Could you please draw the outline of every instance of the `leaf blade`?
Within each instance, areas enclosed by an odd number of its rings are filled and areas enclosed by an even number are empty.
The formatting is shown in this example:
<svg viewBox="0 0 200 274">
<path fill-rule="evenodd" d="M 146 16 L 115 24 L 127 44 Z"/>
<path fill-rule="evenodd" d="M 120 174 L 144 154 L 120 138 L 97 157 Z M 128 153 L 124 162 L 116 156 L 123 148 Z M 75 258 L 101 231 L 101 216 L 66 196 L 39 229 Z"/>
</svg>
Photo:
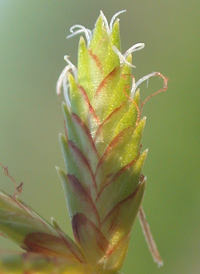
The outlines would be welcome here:
<svg viewBox="0 0 200 274">
<path fill-rule="evenodd" d="M 31 237 L 35 237 L 37 240 L 37 253 L 43 253 L 46 255 L 50 255 L 53 253 L 57 254 L 58 257 L 65 257 L 71 260 L 80 261 L 86 261 L 82 253 L 78 247 L 70 238 L 70 237 L 60 231 L 57 230 L 47 222 L 31 209 L 27 206 L 15 198 L 9 195 L 4 192 L 0 192 L 0 232 L 6 237 L 13 241 L 24 249 L 29 251 L 31 248 L 31 243 L 33 244 L 30 240 Z M 48 243 L 43 241 L 44 236 L 47 240 L 51 238 L 51 242 Z M 37 235 L 43 235 L 43 237 L 37 237 Z"/>
</svg>

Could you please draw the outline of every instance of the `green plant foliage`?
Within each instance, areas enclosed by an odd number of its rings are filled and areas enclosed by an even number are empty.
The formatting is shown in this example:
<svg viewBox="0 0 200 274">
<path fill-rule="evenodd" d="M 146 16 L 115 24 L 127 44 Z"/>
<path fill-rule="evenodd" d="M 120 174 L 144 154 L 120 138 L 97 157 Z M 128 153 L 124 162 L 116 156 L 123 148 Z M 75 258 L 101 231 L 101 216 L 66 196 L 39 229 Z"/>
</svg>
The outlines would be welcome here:
<svg viewBox="0 0 200 274">
<path fill-rule="evenodd" d="M 3 192 L 0 193 L 0 232 L 21 246 L 27 253 L 17 256 L 12 255 L 2 258 L 0 268 L 0 273 L 98 273 L 107 274 L 116 273 L 120 270 L 124 262 L 129 244 L 131 229 L 140 209 L 146 185 L 146 177 L 141 173 L 147 154 L 147 150 L 141 152 L 141 141 L 146 121 L 146 117 L 141 118 L 140 99 L 140 93 L 137 87 L 140 83 L 152 76 L 163 76 L 158 73 L 152 73 L 135 83 L 134 79 L 131 74 L 132 64 L 132 53 L 143 48 L 144 44 L 139 43 L 130 48 L 123 56 L 120 51 L 119 21 L 117 17 L 121 12 L 117 13 L 112 19 L 110 25 L 101 11 L 93 32 L 81 26 L 76 30 L 77 26 L 72 27 L 70 36 L 82 32 L 86 38 L 80 37 L 77 68 L 65 57 L 68 64 L 61 74 L 57 86 L 58 94 L 63 88 L 66 101 L 63 105 L 63 109 L 66 126 L 66 136 L 60 134 L 60 140 L 66 171 L 57 168 L 64 190 L 67 205 L 72 225 L 75 241 L 65 234 L 54 220 L 49 224 L 17 198 L 18 194 L 11 196 Z"/>
</svg>

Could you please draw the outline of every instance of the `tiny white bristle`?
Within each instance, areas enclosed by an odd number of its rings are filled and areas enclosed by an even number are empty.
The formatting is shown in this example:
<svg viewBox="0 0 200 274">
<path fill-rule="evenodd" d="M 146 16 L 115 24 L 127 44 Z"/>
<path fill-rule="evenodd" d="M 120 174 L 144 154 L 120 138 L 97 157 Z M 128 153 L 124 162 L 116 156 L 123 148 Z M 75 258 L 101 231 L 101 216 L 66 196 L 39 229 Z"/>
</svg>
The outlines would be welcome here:
<svg viewBox="0 0 200 274">
<path fill-rule="evenodd" d="M 156 76 L 158 76 L 159 73 L 157 72 L 153 72 L 149 74 L 144 76 L 137 81 L 134 85 L 134 87 L 132 84 L 131 94 L 131 96 L 132 98 L 136 90 L 140 84 L 147 80 L 148 82 L 149 78 Z"/>
<path fill-rule="evenodd" d="M 57 82 L 56 87 L 56 91 L 57 95 L 60 95 L 62 92 L 62 87 L 63 79 L 67 73 L 69 71 L 70 67 L 68 64 L 63 70 L 60 75 Z"/>
<path fill-rule="evenodd" d="M 131 64 L 131 63 L 127 61 L 124 55 L 118 50 L 116 46 L 113 46 L 113 49 L 118 56 L 120 60 L 120 63 L 123 64 L 125 63 L 129 66 L 135 68 L 135 66 Z"/>
<path fill-rule="evenodd" d="M 144 48 L 145 46 L 145 44 L 143 43 L 138 43 L 134 45 L 127 50 L 124 55 L 125 58 L 130 54 L 134 52 L 138 51 Z"/>
<path fill-rule="evenodd" d="M 66 37 L 69 38 L 70 38 L 77 35 L 81 33 L 84 33 L 87 41 L 87 45 L 88 47 L 92 38 L 92 31 L 89 29 L 88 29 L 81 25 L 77 24 L 75 25 L 73 25 L 70 29 L 71 34 Z M 78 28 L 77 30 L 73 30 L 77 28 Z"/>
<path fill-rule="evenodd" d="M 122 13 L 126 12 L 126 10 L 122 10 L 114 14 L 112 18 L 111 17 L 110 26 L 110 33 L 112 31 L 113 27 L 113 26 L 118 15 Z"/>
</svg>

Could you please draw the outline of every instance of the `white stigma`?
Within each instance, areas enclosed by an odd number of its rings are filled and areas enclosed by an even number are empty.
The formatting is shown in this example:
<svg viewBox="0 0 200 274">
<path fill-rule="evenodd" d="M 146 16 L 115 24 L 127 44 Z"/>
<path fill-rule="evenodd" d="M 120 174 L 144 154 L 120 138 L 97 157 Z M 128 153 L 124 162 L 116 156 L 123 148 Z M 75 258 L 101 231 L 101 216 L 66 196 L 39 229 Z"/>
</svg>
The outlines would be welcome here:
<svg viewBox="0 0 200 274">
<path fill-rule="evenodd" d="M 59 95 L 63 92 L 62 91 L 63 80 L 65 76 L 66 78 L 70 69 L 70 67 L 68 64 L 63 70 L 60 75 L 57 81 L 56 87 L 56 91 L 57 95 Z"/>
<path fill-rule="evenodd" d="M 110 33 L 112 31 L 113 27 L 114 24 L 118 15 L 122 13 L 126 12 L 126 10 L 122 10 L 114 14 L 112 18 L 111 17 L 110 26 Z"/>
<path fill-rule="evenodd" d="M 153 72 L 149 74 L 144 76 L 135 83 L 133 84 L 131 90 L 130 96 L 132 99 L 134 95 L 136 90 L 137 90 L 138 86 L 145 81 L 147 81 L 147 84 L 150 78 L 155 76 L 159 76 L 161 74 L 158 72 Z"/>
<path fill-rule="evenodd" d="M 77 24 L 73 26 L 70 29 L 71 34 L 66 37 L 69 38 L 70 38 L 81 33 L 84 33 L 87 41 L 87 45 L 88 47 L 92 38 L 92 31 L 89 29 L 88 29 L 81 25 Z M 78 29 L 76 30 L 73 29 Z"/>
<path fill-rule="evenodd" d="M 122 65 L 125 63 L 129 66 L 135 68 L 135 66 L 131 64 L 131 63 L 127 61 L 125 56 L 120 52 L 116 46 L 113 46 L 113 48 L 114 52 L 118 55 L 120 62 L 121 66 Z"/>
<path fill-rule="evenodd" d="M 73 73 L 74 76 L 76 81 L 77 81 L 77 72 L 78 74 L 77 69 L 72 63 L 72 62 L 69 61 L 69 57 L 70 56 L 66 55 L 65 54 L 64 59 L 68 64 Z"/>
<path fill-rule="evenodd" d="M 128 57 L 128 55 L 136 51 L 138 51 L 144 48 L 145 44 L 143 43 L 138 43 L 136 44 L 131 47 L 123 54 L 120 52 L 116 46 L 113 46 L 113 49 L 118 56 L 120 60 L 120 64 L 123 65 L 125 63 L 129 66 L 134 68 L 137 66 L 135 66 L 129 62 L 128 62 L 126 58 Z"/>
<path fill-rule="evenodd" d="M 100 11 L 100 14 L 103 20 L 105 28 L 106 28 L 108 34 L 111 34 L 113 27 L 114 24 L 116 20 L 118 15 L 122 13 L 126 12 L 126 10 L 121 10 L 123 11 L 118 11 L 120 12 L 115 13 L 111 19 L 110 24 L 108 24 L 108 21 L 106 17 L 102 11 Z"/>
<path fill-rule="evenodd" d="M 57 95 L 60 95 L 62 92 L 63 90 L 65 100 L 68 108 L 70 111 L 71 107 L 71 103 L 70 100 L 69 91 L 68 74 L 71 72 L 73 75 L 76 81 L 77 81 L 77 69 L 69 60 L 69 56 L 65 55 L 67 56 L 64 56 L 64 59 L 68 64 L 61 73 L 59 77 L 57 82 L 56 89 Z"/>
<path fill-rule="evenodd" d="M 138 43 L 134 45 L 127 50 L 124 55 L 125 58 L 130 54 L 134 52 L 138 51 L 144 48 L 145 46 L 145 44 L 143 43 Z"/>
</svg>

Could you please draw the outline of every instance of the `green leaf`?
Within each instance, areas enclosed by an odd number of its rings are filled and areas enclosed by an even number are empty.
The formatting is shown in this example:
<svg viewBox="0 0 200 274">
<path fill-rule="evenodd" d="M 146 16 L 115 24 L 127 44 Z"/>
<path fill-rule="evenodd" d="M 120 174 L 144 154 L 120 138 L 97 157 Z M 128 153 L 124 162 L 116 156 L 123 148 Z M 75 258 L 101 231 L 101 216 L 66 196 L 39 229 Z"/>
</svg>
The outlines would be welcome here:
<svg viewBox="0 0 200 274">
<path fill-rule="evenodd" d="M 112 105 L 107 103 L 110 101 L 110 100 L 112 96 L 112 92 L 110 91 L 114 90 L 120 79 L 121 73 L 121 69 L 120 66 L 116 67 L 107 75 L 105 77 L 101 82 L 98 87 L 91 102 L 91 104 L 93 107 L 101 122 L 103 122 L 112 111 L 113 109 Z"/>
<path fill-rule="evenodd" d="M 73 76 L 69 73 L 68 79 L 70 87 L 70 94 L 71 108 L 71 112 L 77 114 L 83 122 L 87 125 L 92 132 L 96 132 L 99 122 L 99 118 L 95 112 L 90 102 L 85 89 L 81 86 L 77 84 Z"/>
<path fill-rule="evenodd" d="M 113 111 L 105 120 L 99 127 L 94 138 L 95 145 L 100 156 L 101 157 L 104 153 L 106 149 L 111 142 L 116 136 L 118 134 L 126 128 L 131 127 L 135 127 L 135 125 L 137 118 L 136 108 L 134 104 L 132 102 L 124 101 L 119 107 L 113 110 Z"/>
<path fill-rule="evenodd" d="M 103 220 L 108 213 L 112 208 L 125 199 L 133 193 L 135 192 L 138 186 L 141 175 L 141 173 L 147 154 L 147 150 L 145 150 L 141 155 L 138 160 L 134 160 L 123 168 L 111 179 L 107 183 L 102 189 L 99 193 L 97 198 L 96 205 L 98 211 L 100 216 L 100 220 Z"/>
<path fill-rule="evenodd" d="M 124 64 L 121 69 L 121 75 L 119 80 L 116 86 L 111 92 L 111 97 L 109 103 L 109 108 L 107 109 L 113 110 L 116 108 L 120 106 L 120 105 L 123 101 L 127 101 L 127 96 L 126 98 L 125 92 L 129 97 L 130 93 L 130 89 L 132 80 L 133 82 L 131 75 L 132 70 L 131 67 L 126 64 Z M 131 54 L 127 57 L 127 61 L 130 63 L 132 63 L 132 56 Z"/>
<path fill-rule="evenodd" d="M 80 37 L 78 55 L 78 82 L 80 86 L 82 86 L 87 93 L 89 99 L 90 101 L 93 96 L 95 88 L 95 84 L 96 82 L 93 81 L 91 69 L 91 56 L 89 55 L 87 47 L 85 41 L 83 37 Z M 97 82 L 96 86 L 98 86 L 98 84 Z"/>
<path fill-rule="evenodd" d="M 121 269 L 127 254 L 128 246 L 130 238 L 130 233 L 129 233 L 118 242 L 113 246 L 110 246 L 108 250 L 107 249 L 107 254 L 105 262 L 105 268 L 112 271 L 117 271 Z"/>
<path fill-rule="evenodd" d="M 127 104 L 123 103 L 125 104 L 121 104 L 120 107 L 116 108 L 104 121 L 99 127 L 95 135 L 94 140 L 96 148 L 100 156 L 101 157 L 104 153 L 107 147 L 111 142 L 115 136 L 114 135 L 115 130 L 118 124 L 122 118 L 124 114 L 127 110 Z"/>
<path fill-rule="evenodd" d="M 75 238 L 77 243 L 81 246 L 84 251 L 85 256 L 88 262 L 93 265 L 97 265 L 99 262 L 104 256 L 106 252 L 109 245 L 108 241 L 102 233 L 100 229 L 83 214 L 82 213 L 78 213 L 73 217 L 72 221 L 72 225 Z"/>
<path fill-rule="evenodd" d="M 125 199 L 117 204 L 107 215 L 104 219 L 101 224 L 101 230 L 102 232 L 106 237 L 109 241 L 111 245 L 115 245 L 116 244 L 131 231 L 132 226 L 137 215 L 139 208 L 141 204 L 144 193 L 146 181 L 146 177 L 139 185 L 135 192 Z"/>
<path fill-rule="evenodd" d="M 65 117 L 67 129 L 68 140 L 69 140 L 75 143 L 78 147 L 84 154 L 89 162 L 89 164 L 91 167 L 93 171 L 95 171 L 99 160 L 99 156 L 96 149 L 94 142 L 92 138 L 89 130 L 85 123 L 81 120 L 79 116 L 78 116 L 74 113 L 70 113 L 66 105 L 64 103 L 63 105 L 63 109 Z"/>
<path fill-rule="evenodd" d="M 120 42 L 119 25 L 119 21 L 116 21 L 114 24 L 108 45 L 108 48 L 106 53 L 104 56 L 104 60 L 102 63 L 104 70 L 104 77 L 110 73 L 114 68 L 119 66 L 120 64 L 119 58 L 115 52 L 114 53 L 113 46 L 114 46 L 120 50 Z"/>
<path fill-rule="evenodd" d="M 140 143 L 143 131 L 145 124 L 146 118 L 144 117 L 139 123 L 135 130 L 133 126 L 125 129 L 121 132 L 115 137 L 107 148 L 104 154 L 101 158 L 99 162 L 95 176 L 97 186 L 99 190 L 106 184 L 107 180 L 111 178 L 123 167 L 138 157 L 139 152 L 140 148 Z"/>
<path fill-rule="evenodd" d="M 85 189 L 75 176 L 70 175 L 66 175 L 63 171 L 58 168 L 57 169 L 58 173 L 61 179 L 65 193 L 69 212 L 71 218 L 77 213 L 84 213 L 95 225 L 99 226 L 100 224 L 99 220 L 99 216 L 93 201 L 92 200 L 90 193 Z"/>
<path fill-rule="evenodd" d="M 65 257 L 71 260 L 79 261 L 81 262 L 85 261 L 84 256 L 74 242 L 66 235 L 62 232 L 57 230 L 38 215 L 34 211 L 24 204 L 19 200 L 9 195 L 4 192 L 0 192 L 0 232 L 6 237 L 7 237 L 19 245 L 25 250 L 43 254 L 48 255 L 53 255 L 56 257 Z"/>
<path fill-rule="evenodd" d="M 107 52 L 107 49 L 109 41 L 109 34 L 108 34 L 103 21 L 102 15 L 100 15 L 97 20 L 96 22 L 94 31 L 92 39 L 90 44 L 89 49 L 92 50 L 93 54 L 97 55 L 99 58 L 101 60 L 105 58 L 105 52 Z"/>
<path fill-rule="evenodd" d="M 115 136 L 119 133 L 124 129 L 131 126 L 135 127 L 138 117 L 138 111 L 135 105 L 132 101 L 129 100 L 127 103 L 127 110 L 122 118 L 119 122 L 115 130 L 114 135 Z M 139 91 L 137 91 L 133 99 L 138 106 L 139 104 L 140 99 L 140 95 Z"/>
<path fill-rule="evenodd" d="M 66 138 L 62 135 L 61 134 L 60 139 L 61 145 L 65 162 L 67 170 L 68 175 L 75 175 L 76 177 L 87 191 L 91 194 L 93 201 L 96 199 L 97 195 L 97 188 L 94 176 L 90 166 L 84 154 L 78 149 L 73 142 L 69 141 L 67 142 Z"/>
</svg>

